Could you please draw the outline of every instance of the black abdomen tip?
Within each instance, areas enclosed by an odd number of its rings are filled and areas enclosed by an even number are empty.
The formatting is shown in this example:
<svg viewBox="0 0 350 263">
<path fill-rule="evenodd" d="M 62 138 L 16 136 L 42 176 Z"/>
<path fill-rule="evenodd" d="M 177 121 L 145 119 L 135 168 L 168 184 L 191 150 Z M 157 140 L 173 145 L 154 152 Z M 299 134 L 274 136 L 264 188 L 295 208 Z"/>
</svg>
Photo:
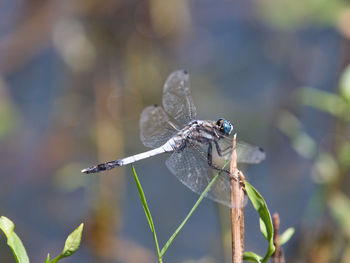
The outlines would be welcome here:
<svg viewBox="0 0 350 263">
<path fill-rule="evenodd" d="M 81 171 L 81 172 L 86 174 L 95 173 L 103 171 L 112 169 L 116 167 L 118 167 L 122 165 L 122 163 L 120 160 L 117 160 L 113 161 L 100 164 L 86 168 L 82 170 Z"/>
</svg>

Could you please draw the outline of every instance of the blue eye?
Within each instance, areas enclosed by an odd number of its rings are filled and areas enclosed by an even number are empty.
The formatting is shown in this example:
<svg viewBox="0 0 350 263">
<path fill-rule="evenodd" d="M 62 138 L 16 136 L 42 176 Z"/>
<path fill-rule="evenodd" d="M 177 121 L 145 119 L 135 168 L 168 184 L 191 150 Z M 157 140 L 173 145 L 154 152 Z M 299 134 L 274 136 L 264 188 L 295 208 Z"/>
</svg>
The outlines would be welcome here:
<svg viewBox="0 0 350 263">
<path fill-rule="evenodd" d="M 233 128 L 232 124 L 228 121 L 222 118 L 220 118 L 216 123 L 217 127 L 220 131 L 222 133 L 227 136 L 230 135 L 231 132 Z"/>
<path fill-rule="evenodd" d="M 226 135 L 229 135 L 230 134 L 232 129 L 232 125 L 226 120 L 224 120 L 223 126 L 223 130 Z"/>
</svg>

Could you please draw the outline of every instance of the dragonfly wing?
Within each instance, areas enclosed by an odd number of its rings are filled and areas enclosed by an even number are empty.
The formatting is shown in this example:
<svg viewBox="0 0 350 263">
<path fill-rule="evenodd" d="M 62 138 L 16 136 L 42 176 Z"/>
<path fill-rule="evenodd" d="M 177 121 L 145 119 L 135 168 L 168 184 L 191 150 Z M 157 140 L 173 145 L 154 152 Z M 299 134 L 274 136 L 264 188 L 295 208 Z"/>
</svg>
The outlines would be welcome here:
<svg viewBox="0 0 350 263">
<path fill-rule="evenodd" d="M 196 109 L 194 104 L 190 93 L 189 78 L 189 74 L 184 70 L 179 70 L 170 74 L 170 75 L 166 81 L 163 90 L 163 106 L 166 112 L 173 118 L 182 126 L 187 125 L 191 120 L 196 119 Z"/>
<path fill-rule="evenodd" d="M 265 159 L 266 155 L 263 149 L 259 147 L 250 145 L 250 144 L 241 141 L 239 142 L 238 142 L 236 147 L 237 155 L 238 162 L 255 164 L 259 163 Z"/>
<path fill-rule="evenodd" d="M 197 194 L 201 194 L 205 189 L 213 178 L 219 171 L 213 169 L 208 165 L 207 158 L 207 153 L 204 152 L 205 148 L 199 150 L 193 147 L 187 147 L 180 151 L 175 152 L 167 159 L 166 164 L 169 170 L 186 186 Z M 217 179 L 208 192 L 206 197 L 224 205 L 230 207 L 230 186 L 229 175 L 223 171 Z"/>
<path fill-rule="evenodd" d="M 156 148 L 162 145 L 168 141 L 177 131 L 177 127 L 175 123 L 171 122 L 168 115 L 161 106 L 153 105 L 155 106 L 150 106 L 145 108 L 141 114 L 140 121 L 140 138 L 143 143 L 146 147 Z"/>
<path fill-rule="evenodd" d="M 266 155 L 263 149 L 259 147 L 251 145 L 242 141 L 236 142 L 237 161 L 241 163 L 255 164 L 259 163 L 265 159 Z M 232 148 L 232 137 L 233 136 L 225 138 L 221 138 L 218 142 L 220 148 L 223 152 L 223 157 L 220 157 L 225 160 L 229 160 L 231 158 Z"/>
</svg>

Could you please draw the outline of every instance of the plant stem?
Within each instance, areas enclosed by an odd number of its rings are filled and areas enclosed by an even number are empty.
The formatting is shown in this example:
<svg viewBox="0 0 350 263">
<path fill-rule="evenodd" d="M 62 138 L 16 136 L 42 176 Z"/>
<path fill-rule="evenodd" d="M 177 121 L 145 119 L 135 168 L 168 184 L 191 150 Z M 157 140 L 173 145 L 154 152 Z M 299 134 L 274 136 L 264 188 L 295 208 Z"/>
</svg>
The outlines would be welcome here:
<svg viewBox="0 0 350 263">
<path fill-rule="evenodd" d="M 271 258 L 273 263 L 285 263 L 285 261 L 283 251 L 281 247 L 279 245 L 279 232 L 280 220 L 279 215 L 278 213 L 274 213 L 272 218 L 273 222 L 274 232 L 274 239 L 275 251 Z"/>
<path fill-rule="evenodd" d="M 230 211 L 231 213 L 231 219 L 232 241 L 232 263 L 241 263 L 243 258 L 244 238 L 244 215 L 243 211 L 245 190 L 244 192 L 244 175 L 237 168 L 237 154 L 235 149 L 236 145 L 236 133 L 233 139 L 233 149 L 231 157 L 230 170 L 230 187 L 231 193 L 230 197 L 231 207 Z"/>
</svg>

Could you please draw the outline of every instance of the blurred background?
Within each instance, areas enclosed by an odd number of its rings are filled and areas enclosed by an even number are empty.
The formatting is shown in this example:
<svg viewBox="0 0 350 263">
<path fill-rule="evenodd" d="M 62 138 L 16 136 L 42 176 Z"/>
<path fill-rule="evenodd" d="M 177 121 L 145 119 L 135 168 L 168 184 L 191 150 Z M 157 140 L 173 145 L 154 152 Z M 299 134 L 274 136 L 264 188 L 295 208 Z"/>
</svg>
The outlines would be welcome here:
<svg viewBox="0 0 350 263">
<path fill-rule="evenodd" d="M 350 143 L 349 139 L 350 79 L 350 4 L 344 0 L 234 0 L 192 0 L 128 0 L 83 1 L 59 0 L 1 0 L 0 9 L 0 213 L 13 221 L 32 262 L 44 262 L 48 252 L 55 257 L 63 247 L 66 236 L 81 223 L 85 223 L 81 248 L 64 262 L 156 262 L 155 247 L 129 166 L 98 175 L 82 175 L 79 170 L 95 163 L 114 159 L 146 150 L 139 138 L 139 116 L 145 106 L 161 102 L 162 86 L 170 72 L 182 68 L 188 69 L 191 77 L 191 89 L 200 120 L 224 117 L 232 121 L 240 139 L 264 148 L 268 157 L 262 164 L 242 168 L 251 184 L 257 188 L 265 199 L 271 212 L 280 213 L 282 231 L 289 227 L 296 227 L 296 234 L 284 247 L 287 262 L 350 262 L 350 211 L 349 192 Z M 229 209 L 205 199 L 165 255 L 164 262 L 231 262 Z M 166 155 L 138 162 L 135 166 L 147 197 L 161 247 L 195 203 L 197 196 L 180 183 L 165 167 Z M 258 215 L 249 203 L 245 209 L 246 230 L 245 248 L 260 254 L 265 254 L 267 243 L 259 232 Z M 15 262 L 2 232 L 0 238 L 0 262 Z"/>
</svg>

